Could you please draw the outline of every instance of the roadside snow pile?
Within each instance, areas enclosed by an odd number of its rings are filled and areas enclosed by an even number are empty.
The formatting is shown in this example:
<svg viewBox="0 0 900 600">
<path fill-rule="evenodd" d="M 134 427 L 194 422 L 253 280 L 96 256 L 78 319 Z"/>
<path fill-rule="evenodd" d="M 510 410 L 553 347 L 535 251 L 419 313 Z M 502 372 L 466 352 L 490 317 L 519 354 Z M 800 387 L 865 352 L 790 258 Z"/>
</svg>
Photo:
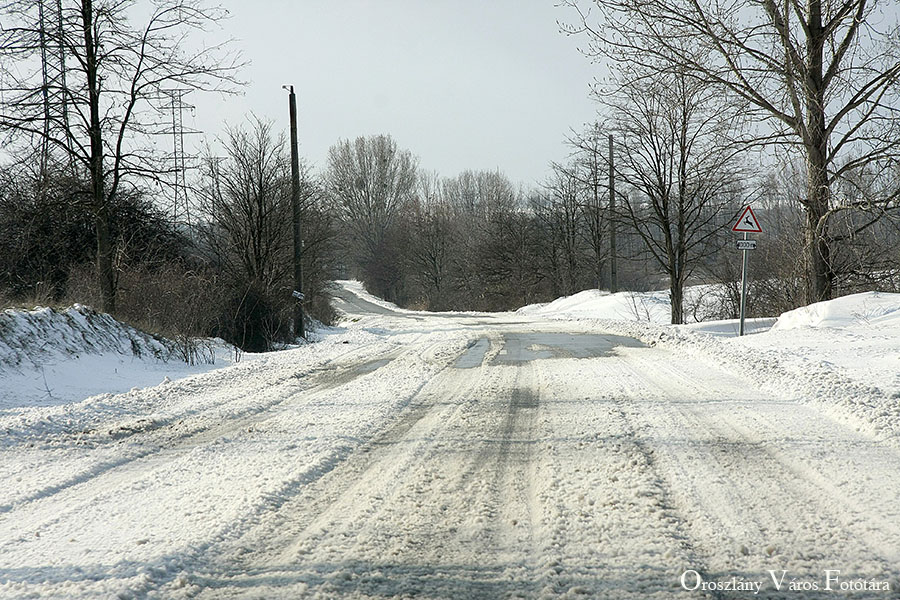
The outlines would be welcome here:
<svg viewBox="0 0 900 600">
<path fill-rule="evenodd" d="M 773 357 L 794 378 L 799 389 L 813 400 L 829 403 L 869 424 L 872 432 L 890 437 L 900 445 L 900 294 L 870 292 L 847 296 L 797 309 L 781 315 L 771 330 L 763 335 L 749 336 L 733 341 L 734 345 L 750 353 Z"/>
<path fill-rule="evenodd" d="M 599 318 L 666 323 L 670 321 L 669 293 L 664 291 L 647 293 L 621 292 L 613 294 L 607 291 L 590 289 L 543 304 L 533 304 L 521 308 L 515 313 L 530 316 L 544 316 L 578 318 Z"/>
<path fill-rule="evenodd" d="M 782 314 L 772 328 L 776 330 L 796 329 L 810 327 L 844 328 L 871 325 L 877 328 L 896 326 L 900 325 L 900 294 L 868 292 L 843 297 L 830 301 L 817 303 Z"/>
<path fill-rule="evenodd" d="M 414 312 L 407 309 L 400 308 L 396 304 L 382 299 L 369 293 L 365 288 L 363 282 L 356 280 L 335 280 L 335 284 L 351 292 L 360 298 L 372 304 L 394 311 L 402 313 Z"/>
<path fill-rule="evenodd" d="M 0 410 L 30 406 L 51 406 L 77 402 L 96 394 L 126 392 L 132 389 L 156 385 L 167 379 L 174 379 L 215 368 L 212 364 L 189 366 L 179 359 L 176 347 L 172 342 L 145 333 L 82 305 L 76 305 L 62 312 L 44 307 L 28 311 L 6 310 L 0 313 Z M 222 342 L 212 349 L 210 357 L 221 366 L 230 362 L 230 352 Z"/>
<path fill-rule="evenodd" d="M 671 322 L 671 309 L 668 291 L 632 292 L 622 292 L 612 293 L 602 290 L 588 289 L 569 296 L 559 298 L 549 303 L 527 305 L 517 310 L 516 314 L 557 319 L 606 319 L 645 322 L 663 325 Z M 685 306 L 693 308 L 686 310 L 685 319 L 689 322 L 704 321 L 717 316 L 723 303 L 724 288 L 716 285 L 699 285 L 685 288 Z"/>
<path fill-rule="evenodd" d="M 40 366 L 52 357 L 68 357 L 77 358 L 81 355 L 114 352 L 122 355 L 138 357 L 149 357 L 161 360 L 168 359 L 172 351 L 164 341 L 117 321 L 108 314 L 100 313 L 82 305 L 77 304 L 62 312 L 49 308 L 38 308 L 28 311 L 6 309 L 0 316 L 0 366 Z"/>
</svg>

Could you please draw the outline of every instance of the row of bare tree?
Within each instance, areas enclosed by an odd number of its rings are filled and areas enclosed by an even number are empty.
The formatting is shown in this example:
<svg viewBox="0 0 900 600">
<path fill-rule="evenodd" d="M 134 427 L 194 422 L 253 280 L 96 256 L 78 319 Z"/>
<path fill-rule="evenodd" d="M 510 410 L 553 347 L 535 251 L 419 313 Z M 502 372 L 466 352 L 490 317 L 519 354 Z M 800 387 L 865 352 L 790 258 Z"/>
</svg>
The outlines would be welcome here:
<svg viewBox="0 0 900 600">
<path fill-rule="evenodd" d="M 332 148 L 323 188 L 345 229 L 342 245 L 346 270 L 364 280 L 371 291 L 396 302 L 434 310 L 492 310 L 516 308 L 531 302 L 544 301 L 592 287 L 611 287 L 610 233 L 616 233 L 622 287 L 644 289 L 655 287 L 669 275 L 674 322 L 683 321 L 683 287 L 695 269 L 707 267 L 723 246 L 728 220 L 734 217 L 742 199 L 736 173 L 722 180 L 723 164 L 732 159 L 705 148 L 699 159 L 686 149 L 677 157 L 663 160 L 659 155 L 626 154 L 616 173 L 627 175 L 617 206 L 609 207 L 607 139 L 594 129 L 572 139 L 573 151 L 571 163 L 553 166 L 552 175 L 537 189 L 518 189 L 500 172 L 465 172 L 450 178 L 416 171 L 414 158 L 386 135 L 341 142 Z M 681 197 L 671 203 L 668 191 L 681 173 Z M 706 179 L 694 179 L 702 171 Z"/>
<path fill-rule="evenodd" d="M 752 202 L 766 230 L 754 255 L 750 306 L 751 314 L 777 314 L 809 302 L 808 265 L 803 261 L 806 217 L 796 201 L 806 181 L 793 157 L 763 163 L 740 139 L 747 125 L 738 107 L 722 103 L 715 90 L 679 72 L 624 84 L 602 101 L 615 116 L 605 130 L 596 125 L 570 137 L 571 160 L 553 166 L 552 174 L 538 189 L 517 189 L 499 172 L 467 172 L 448 178 L 416 171 L 415 159 L 387 136 L 343 141 L 332 148 L 322 187 L 342 229 L 343 269 L 364 280 L 371 291 L 399 303 L 431 309 L 482 310 L 508 309 L 596 287 L 639 290 L 668 286 L 673 324 L 696 318 L 737 317 L 741 259 L 731 227 L 745 206 Z M 900 223 L 884 191 L 897 187 L 899 171 L 858 171 L 851 190 L 869 201 L 862 205 L 836 205 L 829 216 L 829 287 L 834 295 L 870 289 L 900 290 Z M 687 284 L 720 283 L 717 309 L 684 296 Z"/>
<path fill-rule="evenodd" d="M 665 0 L 568 0 L 577 22 L 566 31 L 588 39 L 587 54 L 611 66 L 614 77 L 595 87 L 599 122 L 570 136 L 571 156 L 536 189 L 519 189 L 498 171 L 465 172 L 448 178 L 419 170 L 416 158 L 387 135 L 337 141 L 322 173 L 302 173 L 305 291 L 313 314 L 328 320 L 327 281 L 336 276 L 357 276 L 375 293 L 402 304 L 438 310 L 508 309 L 593 287 L 628 289 L 669 288 L 674 323 L 699 315 L 683 291 L 689 283 L 723 283 L 731 291 L 739 276 L 729 226 L 742 207 L 752 201 L 766 229 L 754 262 L 753 310 L 769 313 L 861 288 L 897 289 L 900 132 L 896 115 L 900 44 L 874 0 L 788 2 Z M 291 338 L 290 169 L 283 136 L 255 117 L 225 133 L 220 149 L 207 151 L 191 190 L 193 219 L 165 215 L 159 207 L 183 170 L 153 146 L 159 104 L 186 89 L 234 91 L 239 60 L 222 45 L 189 52 L 183 44 L 188 34 L 217 21 L 222 14 L 193 0 L 159 0 L 141 27 L 132 26 L 133 3 L 116 0 L 4 0 L 0 5 L 0 125 L 5 152 L 0 178 L 0 291 L 13 298 L 41 296 L 87 301 L 165 333 L 222 336 L 252 350 Z M 722 303 L 718 316 L 731 316 L 737 303 L 733 292 Z"/>
</svg>

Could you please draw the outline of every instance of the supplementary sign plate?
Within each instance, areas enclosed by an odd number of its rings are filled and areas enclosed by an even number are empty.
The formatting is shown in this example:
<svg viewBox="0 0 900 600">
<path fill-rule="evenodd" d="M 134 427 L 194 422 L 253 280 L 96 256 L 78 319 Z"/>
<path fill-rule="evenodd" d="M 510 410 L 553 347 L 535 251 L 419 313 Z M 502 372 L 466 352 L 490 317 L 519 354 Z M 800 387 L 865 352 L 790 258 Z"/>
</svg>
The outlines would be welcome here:
<svg viewBox="0 0 900 600">
<path fill-rule="evenodd" d="M 753 250 L 757 248 L 757 240 L 737 240 L 737 250 Z"/>
</svg>

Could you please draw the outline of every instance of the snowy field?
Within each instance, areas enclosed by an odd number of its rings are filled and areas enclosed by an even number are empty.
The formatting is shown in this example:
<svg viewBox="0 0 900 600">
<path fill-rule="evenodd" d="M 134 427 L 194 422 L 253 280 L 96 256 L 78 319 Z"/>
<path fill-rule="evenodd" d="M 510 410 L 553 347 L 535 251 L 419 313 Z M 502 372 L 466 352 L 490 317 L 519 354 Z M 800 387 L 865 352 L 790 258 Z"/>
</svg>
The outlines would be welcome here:
<svg viewBox="0 0 900 600">
<path fill-rule="evenodd" d="M 153 341 L 77 312 L 66 316 L 9 314 L 0 334 L 0 481 L 0 598 L 667 598 L 897 598 L 900 581 L 900 295 L 864 293 L 753 323 L 753 335 L 737 338 L 733 321 L 666 327 L 664 297 L 587 293 L 507 314 L 406 312 L 367 294 L 357 282 L 342 282 L 335 303 L 348 317 L 317 343 L 228 364 L 226 351 L 213 369 L 158 362 Z"/>
</svg>

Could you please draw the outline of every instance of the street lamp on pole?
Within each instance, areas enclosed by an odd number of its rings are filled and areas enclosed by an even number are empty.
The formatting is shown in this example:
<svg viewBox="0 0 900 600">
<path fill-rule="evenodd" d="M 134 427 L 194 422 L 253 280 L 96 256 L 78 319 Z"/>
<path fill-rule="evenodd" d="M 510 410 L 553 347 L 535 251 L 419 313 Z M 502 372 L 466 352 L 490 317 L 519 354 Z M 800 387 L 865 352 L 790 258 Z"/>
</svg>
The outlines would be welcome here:
<svg viewBox="0 0 900 600">
<path fill-rule="evenodd" d="M 299 160 L 297 125 L 296 98 L 293 86 L 293 85 L 281 87 L 289 92 L 290 127 L 291 137 L 291 201 L 293 228 L 293 254 L 294 296 L 296 300 L 293 317 L 293 327 L 295 335 L 305 339 L 305 331 L 303 313 L 302 266 L 301 262 L 302 248 L 302 241 L 300 217 L 300 193 Z"/>
</svg>

